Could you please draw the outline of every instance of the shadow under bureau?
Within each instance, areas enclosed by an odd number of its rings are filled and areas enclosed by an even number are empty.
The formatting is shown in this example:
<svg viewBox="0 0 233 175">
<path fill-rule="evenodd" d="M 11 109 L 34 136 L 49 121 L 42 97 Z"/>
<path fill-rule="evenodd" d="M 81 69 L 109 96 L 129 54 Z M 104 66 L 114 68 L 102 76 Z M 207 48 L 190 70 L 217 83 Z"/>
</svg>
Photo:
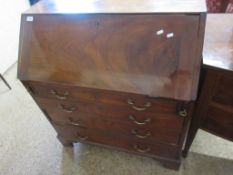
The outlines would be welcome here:
<svg viewBox="0 0 233 175">
<path fill-rule="evenodd" d="M 91 143 L 110 147 L 155 158 L 163 162 L 167 168 L 179 169 L 182 148 L 192 114 L 192 105 L 196 98 L 199 77 L 205 21 L 205 1 L 193 0 L 194 1 L 176 0 L 171 7 L 168 0 L 158 1 L 144 0 L 146 1 L 134 0 L 121 1 L 113 0 L 87 1 L 63 1 L 49 0 L 40 2 L 22 14 L 19 51 L 18 76 L 22 82 L 58 133 L 58 139 L 65 145 L 69 145 L 73 142 Z"/>
</svg>

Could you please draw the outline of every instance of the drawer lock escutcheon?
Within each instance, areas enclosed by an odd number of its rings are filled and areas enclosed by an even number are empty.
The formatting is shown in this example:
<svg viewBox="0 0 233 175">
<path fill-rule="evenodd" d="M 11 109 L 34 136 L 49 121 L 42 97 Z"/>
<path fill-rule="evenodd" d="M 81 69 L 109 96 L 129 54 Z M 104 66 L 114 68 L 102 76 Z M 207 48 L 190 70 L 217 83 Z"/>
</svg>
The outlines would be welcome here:
<svg viewBox="0 0 233 175">
<path fill-rule="evenodd" d="M 67 99 L 67 98 L 69 94 L 69 92 L 65 91 L 63 95 L 60 94 L 56 91 L 52 89 L 51 91 L 50 89 L 50 93 L 56 97 L 56 98 L 60 100 L 64 100 Z"/>
<path fill-rule="evenodd" d="M 182 117 L 186 117 L 188 114 L 187 110 L 185 109 L 181 109 L 183 110 L 180 110 L 178 114 Z"/>
<path fill-rule="evenodd" d="M 150 107 L 151 105 L 151 103 L 150 102 L 146 102 L 143 107 L 140 107 L 136 106 L 134 101 L 130 99 L 127 100 L 129 101 L 127 101 L 129 105 L 131 105 L 133 109 L 137 110 L 138 111 L 143 111 Z"/>
<path fill-rule="evenodd" d="M 144 125 L 151 122 L 151 118 L 147 118 L 143 121 L 137 121 L 133 115 L 129 115 L 129 119 L 133 121 L 135 124 L 140 125 Z"/>
</svg>

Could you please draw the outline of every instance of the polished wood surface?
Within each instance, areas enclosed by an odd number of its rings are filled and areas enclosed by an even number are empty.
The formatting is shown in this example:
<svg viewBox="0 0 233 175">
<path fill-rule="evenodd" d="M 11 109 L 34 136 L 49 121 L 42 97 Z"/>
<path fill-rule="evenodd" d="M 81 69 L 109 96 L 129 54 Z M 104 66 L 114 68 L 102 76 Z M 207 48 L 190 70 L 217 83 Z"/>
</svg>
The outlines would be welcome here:
<svg viewBox="0 0 233 175">
<path fill-rule="evenodd" d="M 233 90 L 232 92 L 233 86 L 233 72 L 231 72 L 221 69 L 206 66 L 203 71 L 206 71 L 202 75 L 204 79 L 200 89 L 200 96 L 197 102 L 197 106 L 191 124 L 187 138 L 183 154 L 186 156 L 192 143 L 199 128 L 211 133 L 229 140 L 233 141 Z M 221 82 L 226 81 L 230 81 L 226 84 Z"/>
<path fill-rule="evenodd" d="M 58 139 L 65 145 L 69 145 L 73 142 L 79 142 L 108 146 L 122 150 L 152 157 L 163 162 L 167 168 L 178 169 L 181 162 L 181 154 L 192 114 L 194 101 L 197 95 L 206 15 L 204 0 L 168 0 L 152 1 L 128 0 L 124 1 L 110 0 L 81 1 L 43 0 L 22 15 L 19 49 L 18 76 L 37 104 L 58 133 Z"/>
<path fill-rule="evenodd" d="M 77 102 L 67 102 L 54 100 L 50 100 L 45 98 L 40 98 L 36 97 L 36 101 L 41 104 L 42 108 L 49 112 L 50 116 L 56 121 L 60 121 L 62 123 L 70 123 L 70 119 L 73 120 L 84 120 L 90 118 L 94 119 L 95 118 L 103 120 L 109 120 L 122 123 L 125 123 L 132 126 L 136 126 L 152 128 L 154 127 L 158 129 L 158 128 L 165 129 L 165 127 L 167 131 L 180 131 L 183 125 L 184 117 L 180 116 L 174 112 L 173 113 L 161 110 L 156 113 L 142 112 L 138 112 L 126 106 L 125 107 L 119 106 L 107 105 L 99 103 Z M 71 112 L 67 112 L 64 108 L 70 109 L 71 108 L 76 108 Z M 137 124 L 139 123 L 145 123 L 143 124 Z"/>
<path fill-rule="evenodd" d="M 232 54 L 233 46 L 233 15 L 225 14 L 216 15 L 210 14 L 207 18 L 206 35 L 204 47 L 204 51 L 203 58 L 204 66 L 202 76 L 203 81 L 200 87 L 200 96 L 197 102 L 197 106 L 192 120 L 187 139 L 184 151 L 184 156 L 187 156 L 190 147 L 196 134 L 198 129 L 203 129 L 211 133 L 229 140 L 233 141 L 233 52 Z"/>
<path fill-rule="evenodd" d="M 229 73 L 223 71 L 205 68 L 206 70 L 205 81 L 203 86 L 211 86 L 211 90 L 203 87 L 202 93 L 199 102 L 201 107 L 197 111 L 201 121 L 200 124 L 200 128 L 222 137 L 233 141 L 233 72 Z M 227 84 L 222 82 L 230 80 Z M 221 90 L 225 89 L 224 94 Z M 204 101 L 205 98 L 205 103 Z"/>
<path fill-rule="evenodd" d="M 220 86 L 216 87 L 215 92 L 215 93 L 212 98 L 213 102 L 214 103 L 218 103 L 227 106 L 232 106 L 233 104 L 233 76 L 228 73 L 223 73 L 219 75 L 216 75 L 221 77 L 218 80 L 218 82 Z"/>
<path fill-rule="evenodd" d="M 106 105 L 94 103 L 75 102 L 65 102 L 61 101 L 49 100 L 45 98 L 34 98 L 46 112 L 47 111 L 51 119 L 58 124 L 83 127 L 105 131 L 108 131 L 116 134 L 117 135 L 123 135 L 126 137 L 137 137 L 138 134 L 146 137 L 143 138 L 145 141 L 151 142 L 155 141 L 160 142 L 166 142 L 167 144 L 178 145 L 180 136 L 180 134 L 182 131 L 185 118 L 180 116 L 175 113 L 158 112 L 157 114 L 143 112 L 139 112 L 133 111 L 129 106 L 122 107 L 110 105 Z M 75 109 L 73 111 L 69 111 L 66 109 L 71 109 Z"/>
<path fill-rule="evenodd" d="M 34 15 L 34 22 L 28 22 L 25 14 L 22 19 L 23 27 L 21 48 L 19 62 L 19 78 L 22 80 L 33 80 L 45 82 L 52 82 L 93 88 L 142 94 L 154 97 L 162 97 L 188 101 L 195 100 L 201 59 L 196 51 L 202 44 L 198 41 L 202 39 L 198 37 L 199 25 L 199 15 L 67 15 L 44 15 Z M 163 30 L 163 34 L 157 34 Z"/>
<path fill-rule="evenodd" d="M 124 136 L 135 136 L 136 134 L 131 132 L 134 130 L 138 132 L 138 135 L 143 135 L 150 134 L 147 138 L 160 142 L 165 142 L 168 144 L 179 144 L 180 138 L 180 132 L 182 134 L 184 122 L 187 118 L 179 115 L 180 110 L 184 109 L 179 109 L 182 103 L 174 100 L 170 100 L 147 98 L 147 96 L 113 92 L 98 90 L 76 87 L 72 87 L 61 85 L 36 82 L 24 82 L 24 85 L 29 89 L 35 100 L 43 110 L 47 112 L 51 120 L 59 124 L 71 125 L 76 125 L 81 127 L 85 127 L 111 131 Z M 128 103 L 128 99 L 132 99 L 135 103 L 136 108 Z M 148 108 L 144 108 L 144 104 L 149 103 L 152 105 Z M 50 92 L 53 90 L 59 94 L 59 96 Z M 189 104 L 186 104 L 185 110 L 189 110 Z M 61 95 L 67 92 L 67 96 Z"/>
<path fill-rule="evenodd" d="M 102 144 L 120 148 L 125 149 L 129 151 L 132 151 L 146 155 L 152 156 L 155 155 L 165 158 L 175 159 L 178 155 L 178 147 L 154 142 L 149 144 L 139 139 L 126 139 L 123 137 L 110 134 L 112 133 L 105 132 L 101 132 L 91 131 L 85 128 L 69 127 L 54 125 L 55 128 L 60 135 L 69 140 L 75 142 L 79 141 L 80 142 L 89 142 Z M 138 146 L 135 148 L 136 144 Z"/>
<path fill-rule="evenodd" d="M 65 145 L 71 145 L 72 142 L 80 141 L 86 143 L 98 144 L 121 149 L 125 151 L 138 153 L 153 157 L 163 162 L 165 167 L 173 169 L 178 169 L 180 164 L 180 158 L 181 150 L 184 140 L 188 122 L 189 122 L 192 112 L 191 108 L 192 104 L 174 100 L 148 98 L 138 94 L 134 99 L 135 94 L 128 94 L 120 92 L 119 93 L 100 90 L 90 89 L 79 87 L 72 87 L 50 83 L 23 81 L 24 85 L 32 96 L 50 122 L 57 127 L 66 128 L 64 129 L 56 129 L 58 132 L 58 139 Z M 133 108 L 127 101 L 128 98 L 135 100 L 135 105 L 143 104 L 146 102 L 140 103 L 136 100 L 150 100 L 151 106 L 142 110 L 137 110 L 141 107 Z M 57 90 L 61 95 L 67 90 L 70 92 L 76 92 L 75 97 L 73 93 L 69 93 L 69 98 L 61 99 L 57 98 L 53 93 L 52 96 L 48 96 L 50 93 L 50 88 Z M 120 145 L 111 145 L 112 141 L 111 141 L 113 137 L 118 137 L 122 138 Z M 102 100 L 103 95 L 110 95 L 109 98 L 113 97 L 113 100 Z M 107 137 L 97 135 L 99 132 L 112 134 Z M 78 131 L 86 130 L 86 132 L 81 132 L 81 138 L 75 136 Z M 84 95 L 77 98 L 78 91 L 84 91 Z M 139 153 L 134 147 L 135 143 L 139 145 Z M 149 146 L 151 151 L 145 152 L 140 152 L 142 150 L 144 151 Z M 88 140 L 81 139 L 89 133 Z M 95 93 L 94 97 L 102 97 L 92 99 L 90 95 Z M 162 148 L 161 152 L 157 153 L 161 148 Z M 171 155 L 175 154 L 175 158 Z M 47 86 L 45 89 L 41 88 Z M 183 113 L 184 110 L 188 112 Z"/>
<path fill-rule="evenodd" d="M 209 14 L 207 17 L 206 31 L 204 44 L 203 55 L 203 61 L 204 65 L 211 66 L 217 68 L 233 71 L 233 51 L 232 53 L 233 47 L 233 15 L 231 14 Z"/>
<path fill-rule="evenodd" d="M 29 13 L 37 14 L 44 13 L 48 14 L 61 13 L 172 13 L 183 13 L 186 12 L 191 13 L 207 12 L 205 0 L 165 0 L 123 0 L 83 0 L 79 1 L 69 0 L 42 0 L 25 13 L 31 14 Z"/>
<path fill-rule="evenodd" d="M 62 102 L 75 102 L 75 101 L 79 102 L 98 103 L 102 104 L 113 105 L 123 107 L 127 106 L 127 109 L 131 111 L 138 111 L 133 108 L 143 108 L 139 111 L 152 113 L 159 112 L 172 113 L 176 113 L 178 108 L 179 104 L 183 103 L 182 101 L 178 101 L 169 99 L 169 100 L 161 98 L 152 98 L 145 95 L 140 95 L 121 92 L 110 91 L 104 90 L 100 90 L 92 88 L 86 88 L 73 86 L 69 86 L 60 84 L 48 83 L 38 82 L 24 81 L 25 86 L 30 90 L 33 95 L 40 97 L 47 98 L 55 100 L 59 100 Z M 129 104 L 129 101 L 133 101 L 135 104 Z M 151 105 L 147 107 L 145 105 L 149 103 Z"/>
<path fill-rule="evenodd" d="M 212 106 L 208 108 L 207 113 L 204 115 L 206 116 L 201 126 L 201 129 L 203 129 L 218 136 L 222 137 L 229 140 L 233 141 L 233 108 L 228 108 L 229 110 L 224 109 L 226 108 L 225 106 L 221 107 L 221 105 L 219 106 L 215 105 L 217 106 L 212 105 Z M 233 89 L 233 86 L 232 87 Z"/>
</svg>

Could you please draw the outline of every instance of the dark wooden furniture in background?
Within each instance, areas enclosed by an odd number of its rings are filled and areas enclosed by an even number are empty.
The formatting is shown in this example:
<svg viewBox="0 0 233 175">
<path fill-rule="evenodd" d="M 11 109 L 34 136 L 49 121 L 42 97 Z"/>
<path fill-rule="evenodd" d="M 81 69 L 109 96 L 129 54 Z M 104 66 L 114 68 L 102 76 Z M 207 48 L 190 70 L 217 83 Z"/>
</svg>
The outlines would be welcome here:
<svg viewBox="0 0 233 175">
<path fill-rule="evenodd" d="M 195 0 L 191 1 L 181 0 L 175 2 L 173 6 L 167 6 L 170 1 L 134 0 L 120 1 L 116 0 L 84 1 L 57 1 L 49 0 L 38 3 L 22 15 L 20 42 L 20 49 L 18 69 L 18 76 L 47 117 L 56 130 L 60 141 L 66 146 L 77 141 L 107 146 L 130 152 L 152 157 L 162 161 L 168 168 L 179 169 L 181 153 L 187 129 L 192 113 L 192 103 L 196 99 L 201 60 L 206 11 L 205 1 Z"/>
<path fill-rule="evenodd" d="M 225 13 L 227 9 L 230 2 L 230 0 L 206 0 L 207 4 L 208 13 Z"/>
<path fill-rule="evenodd" d="M 218 14 L 216 15 L 212 14 L 207 16 L 206 30 L 203 54 L 203 65 L 204 63 L 202 78 L 203 76 L 203 82 L 200 88 L 200 96 L 198 100 L 195 115 L 192 120 L 191 125 L 187 139 L 185 148 L 184 152 L 184 156 L 186 156 L 195 136 L 197 131 L 199 128 L 226 139 L 233 141 L 233 52 L 232 54 L 233 46 L 233 15 L 229 14 Z"/>
</svg>

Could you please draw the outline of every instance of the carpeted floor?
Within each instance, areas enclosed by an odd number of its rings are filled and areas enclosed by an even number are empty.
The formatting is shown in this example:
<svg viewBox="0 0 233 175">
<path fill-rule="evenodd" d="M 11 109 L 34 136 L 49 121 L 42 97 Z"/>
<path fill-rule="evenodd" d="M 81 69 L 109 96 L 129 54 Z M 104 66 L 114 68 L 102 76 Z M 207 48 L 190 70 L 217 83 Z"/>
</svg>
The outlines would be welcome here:
<svg viewBox="0 0 233 175">
<path fill-rule="evenodd" d="M 16 77 L 16 71 L 17 67 L 15 64 L 4 76 L 13 88 L 10 92 L 0 80 L 0 175 L 80 175 L 198 175 L 233 175 L 233 143 L 214 136 L 202 131 L 199 132 L 193 144 L 189 156 L 183 162 L 179 171 L 168 170 L 164 168 L 156 161 L 150 158 L 142 157 L 118 151 L 95 146 L 80 144 L 75 144 L 73 148 L 65 148 L 57 141 L 55 132 L 27 92 Z"/>
</svg>

